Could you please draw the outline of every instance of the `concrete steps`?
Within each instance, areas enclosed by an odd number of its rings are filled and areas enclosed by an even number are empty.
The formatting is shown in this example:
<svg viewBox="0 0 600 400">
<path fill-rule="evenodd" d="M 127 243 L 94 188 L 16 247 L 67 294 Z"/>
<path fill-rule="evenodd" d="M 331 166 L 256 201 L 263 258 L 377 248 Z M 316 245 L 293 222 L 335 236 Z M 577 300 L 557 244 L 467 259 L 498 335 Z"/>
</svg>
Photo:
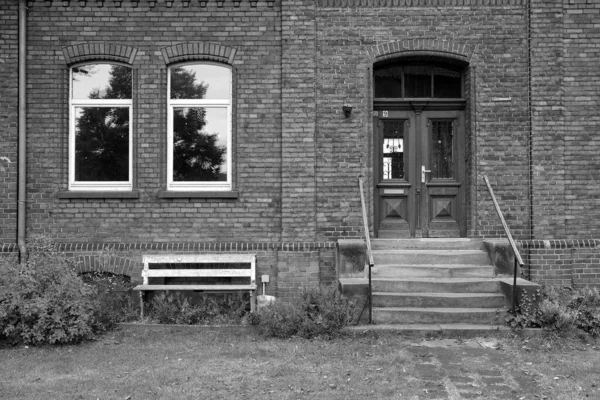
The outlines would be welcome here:
<svg viewBox="0 0 600 400">
<path fill-rule="evenodd" d="M 455 293 L 499 293 L 499 283 L 496 279 L 476 278 L 415 278 L 411 277 L 407 278 L 384 278 L 381 277 L 372 279 L 372 292 L 401 292 L 405 293 L 418 292 Z"/>
<path fill-rule="evenodd" d="M 493 324 L 501 324 L 504 319 L 504 315 L 505 311 L 492 308 L 459 308 L 445 307 L 441 308 L 423 307 L 386 307 L 382 308 L 373 308 L 373 319 L 376 321 L 384 320 L 388 323 L 419 324 L 427 323 L 446 324 L 456 323 Z"/>
<path fill-rule="evenodd" d="M 372 250 L 383 250 L 387 249 L 394 250 L 405 250 L 416 249 L 423 250 L 428 249 L 441 250 L 445 249 L 454 250 L 481 250 L 482 241 L 479 239 L 455 238 L 449 238 L 439 239 L 435 238 L 431 239 L 371 239 Z"/>
<path fill-rule="evenodd" d="M 499 281 L 494 278 L 493 271 L 481 240 L 469 239 L 376 239 L 372 241 L 375 266 L 372 271 L 373 311 L 373 320 L 376 324 L 389 325 L 421 325 L 428 326 L 450 324 L 461 324 L 466 326 L 503 325 L 505 313 L 505 301 L 500 289 Z"/>
<path fill-rule="evenodd" d="M 400 278 L 410 276 L 410 277 L 427 278 L 492 278 L 493 273 L 489 266 L 473 265 L 454 265 L 450 264 L 444 265 L 429 264 L 421 265 L 388 265 L 384 264 L 380 265 L 376 264 L 372 271 L 372 277 L 396 277 Z"/>
<path fill-rule="evenodd" d="M 489 308 L 500 309 L 504 307 L 505 300 L 503 295 L 496 293 L 395 293 L 373 292 L 373 306 L 382 308 L 385 307 L 411 307 L 422 308 L 426 307 L 437 308 L 442 308 L 446 307 L 453 308 Z"/>
<path fill-rule="evenodd" d="M 488 265 L 488 254 L 481 250 L 461 249 L 456 250 L 446 249 L 440 249 L 436 250 L 430 249 L 411 249 L 409 250 L 373 250 L 373 256 L 375 265 L 381 264 L 392 265 L 420 265 L 433 264 L 438 265 L 442 264 L 465 265 Z"/>
</svg>

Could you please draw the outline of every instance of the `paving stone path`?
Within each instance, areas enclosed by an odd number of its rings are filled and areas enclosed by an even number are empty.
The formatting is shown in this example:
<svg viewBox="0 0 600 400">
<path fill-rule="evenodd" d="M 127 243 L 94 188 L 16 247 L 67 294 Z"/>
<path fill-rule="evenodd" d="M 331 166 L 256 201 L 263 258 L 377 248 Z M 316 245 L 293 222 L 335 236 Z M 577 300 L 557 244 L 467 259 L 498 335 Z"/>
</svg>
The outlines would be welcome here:
<svg viewBox="0 0 600 400">
<path fill-rule="evenodd" d="M 529 374 L 528 370 L 517 364 L 508 353 L 497 350 L 494 342 L 484 342 L 476 340 L 460 341 L 452 339 L 423 341 L 412 346 L 407 350 L 418 360 L 422 360 L 414 368 L 412 374 L 415 379 L 414 383 L 422 392 L 417 399 L 439 399 L 450 400 L 469 399 L 504 399 L 531 400 L 549 399 L 548 395 L 536 381 L 536 377 Z"/>
</svg>

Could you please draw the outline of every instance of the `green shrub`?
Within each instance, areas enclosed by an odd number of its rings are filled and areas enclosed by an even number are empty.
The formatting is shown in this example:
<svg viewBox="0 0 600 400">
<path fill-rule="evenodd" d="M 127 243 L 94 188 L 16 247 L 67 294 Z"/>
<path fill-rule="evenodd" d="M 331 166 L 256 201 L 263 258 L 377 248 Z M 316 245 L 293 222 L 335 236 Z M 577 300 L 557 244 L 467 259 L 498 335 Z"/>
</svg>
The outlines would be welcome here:
<svg viewBox="0 0 600 400">
<path fill-rule="evenodd" d="M 118 323 L 134 321 L 139 318 L 139 301 L 136 301 L 137 293 L 132 292 L 134 285 L 130 282 L 130 278 L 126 276 L 107 272 L 93 271 L 79 274 L 85 284 L 91 286 L 96 294 L 94 299 L 95 303 L 94 322 L 94 330 L 97 332 L 107 331 L 116 328 Z"/>
<path fill-rule="evenodd" d="M 302 295 L 301 301 L 296 303 L 286 303 L 276 302 L 265 307 L 251 317 L 251 322 L 258 325 L 260 332 L 265 335 L 281 338 L 288 338 L 295 335 L 307 338 L 322 337 L 328 338 L 339 335 L 341 329 L 352 321 L 355 314 L 355 304 L 341 294 L 334 288 L 317 288 L 305 290 Z"/>
<path fill-rule="evenodd" d="M 179 292 L 160 292 L 154 296 L 150 302 L 148 309 L 148 317 L 151 322 L 163 324 L 180 324 L 184 325 L 205 324 L 234 324 L 241 323 L 247 312 L 247 299 L 240 293 L 233 295 L 229 294 L 220 296 L 203 296 L 192 303 L 188 297 Z"/>
<path fill-rule="evenodd" d="M 92 337 L 94 333 L 94 315 L 95 311 L 94 290 L 82 282 L 64 255 L 59 253 L 48 240 L 39 239 L 30 245 L 27 262 L 20 264 L 16 257 L 0 258 L 0 335 L 15 343 L 39 344 L 48 343 L 53 344 L 78 342 Z"/>
<path fill-rule="evenodd" d="M 600 292 L 596 289 L 580 289 L 547 287 L 542 291 L 542 299 L 538 307 L 534 308 L 530 302 L 524 297 L 516 313 L 507 316 L 507 324 L 515 329 L 519 329 L 527 327 L 540 328 L 558 335 L 564 335 L 574 332 L 582 332 L 593 337 L 600 337 L 600 313 L 598 308 L 600 304 Z"/>
</svg>

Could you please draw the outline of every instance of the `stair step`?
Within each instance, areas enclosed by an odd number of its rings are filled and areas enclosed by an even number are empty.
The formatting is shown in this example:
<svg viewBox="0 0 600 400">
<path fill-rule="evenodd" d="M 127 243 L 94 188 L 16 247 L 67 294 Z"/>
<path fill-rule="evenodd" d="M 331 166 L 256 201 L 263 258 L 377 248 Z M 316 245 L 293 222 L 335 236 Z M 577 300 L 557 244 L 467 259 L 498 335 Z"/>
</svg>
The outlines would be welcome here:
<svg viewBox="0 0 600 400">
<path fill-rule="evenodd" d="M 415 337 L 425 337 L 430 338 L 433 336 L 448 338 L 453 337 L 461 337 L 459 338 L 485 336 L 497 334 L 505 334 L 512 329 L 499 323 L 499 325 L 483 324 L 455 323 L 453 324 L 388 324 L 366 325 L 356 325 L 344 327 L 345 331 L 364 334 L 370 332 L 390 332 Z M 523 331 L 528 335 L 541 334 L 541 329 L 527 329 Z"/>
<path fill-rule="evenodd" d="M 483 241 L 480 239 L 456 238 L 450 238 L 438 239 L 434 238 L 416 239 L 414 238 L 410 239 L 371 239 L 372 250 L 393 249 L 429 249 L 472 250 L 481 250 L 483 247 Z"/>
<path fill-rule="evenodd" d="M 487 253 L 480 250 L 450 250 L 446 249 L 440 250 L 419 250 L 413 249 L 411 250 L 377 250 L 373 251 L 373 256 L 375 265 L 382 264 L 411 265 L 433 264 L 474 265 L 485 265 L 489 264 Z"/>
<path fill-rule="evenodd" d="M 486 308 L 428 308 L 406 307 L 373 307 L 373 322 L 380 324 L 395 324 L 393 323 L 412 324 L 455 323 L 488 324 L 502 324 L 506 313 L 504 309 Z"/>
<path fill-rule="evenodd" d="M 405 278 L 414 277 L 463 278 L 472 277 L 493 278 L 493 270 L 491 266 L 487 265 L 431 265 L 423 264 L 421 265 L 376 265 L 372 270 L 372 275 L 379 277 L 398 277 Z"/>
<path fill-rule="evenodd" d="M 435 293 L 499 293 L 499 281 L 495 279 L 475 278 L 457 278 L 453 279 L 433 278 L 408 278 L 404 279 L 392 278 L 381 278 L 377 277 L 372 279 L 372 292 L 395 292 L 412 293 L 416 292 Z"/>
<path fill-rule="evenodd" d="M 428 307 L 439 308 L 443 307 L 476 308 L 501 308 L 505 306 L 505 300 L 503 295 L 498 293 L 397 293 L 373 292 L 373 305 L 376 307 L 415 307 L 419 308 Z"/>
</svg>

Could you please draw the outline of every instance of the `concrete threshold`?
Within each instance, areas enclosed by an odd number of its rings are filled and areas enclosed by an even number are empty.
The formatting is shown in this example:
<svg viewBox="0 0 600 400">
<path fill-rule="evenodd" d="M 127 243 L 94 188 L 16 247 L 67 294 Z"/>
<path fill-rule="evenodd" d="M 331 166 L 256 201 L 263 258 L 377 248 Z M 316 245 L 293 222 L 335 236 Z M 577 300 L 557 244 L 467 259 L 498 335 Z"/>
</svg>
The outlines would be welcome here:
<svg viewBox="0 0 600 400">
<path fill-rule="evenodd" d="M 499 334 L 504 335 L 513 332 L 509 327 L 502 325 L 476 324 L 465 324 L 458 323 L 454 324 L 392 324 L 370 325 L 355 325 L 343 328 L 349 333 L 389 332 L 408 336 L 421 337 L 439 336 L 440 337 L 473 337 L 495 335 Z M 541 333 L 542 329 L 524 329 L 513 333 L 528 336 L 534 336 Z"/>
</svg>

